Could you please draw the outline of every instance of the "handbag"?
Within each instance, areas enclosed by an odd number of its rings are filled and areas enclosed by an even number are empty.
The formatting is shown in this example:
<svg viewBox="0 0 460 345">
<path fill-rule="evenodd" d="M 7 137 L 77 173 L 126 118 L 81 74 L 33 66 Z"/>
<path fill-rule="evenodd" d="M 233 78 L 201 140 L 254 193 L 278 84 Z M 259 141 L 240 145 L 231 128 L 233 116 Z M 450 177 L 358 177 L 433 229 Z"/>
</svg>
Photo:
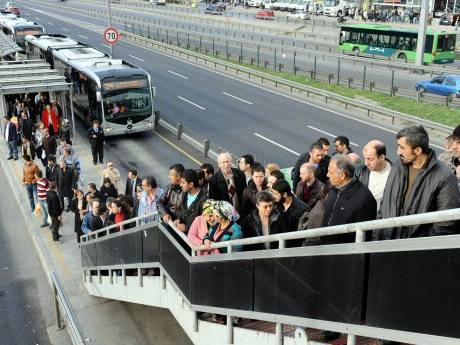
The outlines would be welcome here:
<svg viewBox="0 0 460 345">
<path fill-rule="evenodd" d="M 34 211 L 34 214 L 37 216 L 41 216 L 42 214 L 42 209 L 40 205 L 41 204 L 36 204 Z"/>
</svg>

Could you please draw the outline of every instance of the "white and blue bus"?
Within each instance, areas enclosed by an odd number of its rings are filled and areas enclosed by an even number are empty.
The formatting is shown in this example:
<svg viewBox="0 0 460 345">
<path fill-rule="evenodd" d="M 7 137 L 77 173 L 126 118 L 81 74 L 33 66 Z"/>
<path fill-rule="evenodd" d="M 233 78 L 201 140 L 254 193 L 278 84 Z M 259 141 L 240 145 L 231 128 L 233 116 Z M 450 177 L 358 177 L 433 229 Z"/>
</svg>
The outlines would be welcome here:
<svg viewBox="0 0 460 345">
<path fill-rule="evenodd" d="M 13 15 L 6 14 L 2 14 L 0 17 L 0 27 L 3 32 L 7 35 L 11 37 L 20 47 L 25 48 L 25 37 L 28 35 L 40 35 L 44 33 L 44 27 L 41 25 L 23 18 L 16 17 Z"/>
<path fill-rule="evenodd" d="M 43 58 L 55 69 L 65 76 L 68 81 L 73 83 L 73 98 L 74 112 L 89 126 L 93 119 L 99 120 L 107 136 L 117 135 L 152 130 L 154 125 L 154 96 L 155 90 L 151 84 L 151 77 L 146 71 L 124 60 L 111 58 L 109 55 L 87 45 L 63 35 L 26 36 L 26 51 L 29 58 Z"/>
</svg>

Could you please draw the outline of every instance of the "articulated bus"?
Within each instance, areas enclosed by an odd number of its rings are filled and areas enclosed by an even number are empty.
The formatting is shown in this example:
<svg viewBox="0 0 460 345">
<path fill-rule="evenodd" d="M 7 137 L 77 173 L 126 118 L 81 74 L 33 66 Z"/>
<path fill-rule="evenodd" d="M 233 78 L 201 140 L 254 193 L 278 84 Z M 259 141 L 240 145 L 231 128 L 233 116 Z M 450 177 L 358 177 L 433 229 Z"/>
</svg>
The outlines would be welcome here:
<svg viewBox="0 0 460 345">
<path fill-rule="evenodd" d="M 5 34 L 10 36 L 17 44 L 23 48 L 25 48 L 25 37 L 28 35 L 39 35 L 44 33 L 44 27 L 34 22 L 27 20 L 23 18 L 14 17 L 9 14 L 2 14 L 0 17 L 0 26 L 2 30 Z"/>
<path fill-rule="evenodd" d="M 339 49 L 350 52 L 359 52 L 390 57 L 395 57 L 404 61 L 414 62 L 416 58 L 417 39 L 418 35 L 418 30 L 394 28 L 388 25 L 380 24 L 356 24 L 354 25 L 344 25 L 341 29 Z M 456 35 L 442 31 L 435 31 L 429 28 L 427 31 L 424 58 L 424 63 L 436 63 L 441 64 L 454 62 L 455 54 Z"/>
<path fill-rule="evenodd" d="M 26 36 L 26 50 L 29 58 L 45 58 L 48 63 L 66 77 L 67 81 L 73 83 L 73 90 L 72 94 L 75 114 L 83 119 L 88 127 L 94 119 L 99 120 L 107 135 L 110 136 L 152 130 L 154 122 L 154 88 L 152 88 L 150 75 L 142 69 L 124 60 L 111 58 L 109 55 L 87 45 L 63 35 Z"/>
</svg>

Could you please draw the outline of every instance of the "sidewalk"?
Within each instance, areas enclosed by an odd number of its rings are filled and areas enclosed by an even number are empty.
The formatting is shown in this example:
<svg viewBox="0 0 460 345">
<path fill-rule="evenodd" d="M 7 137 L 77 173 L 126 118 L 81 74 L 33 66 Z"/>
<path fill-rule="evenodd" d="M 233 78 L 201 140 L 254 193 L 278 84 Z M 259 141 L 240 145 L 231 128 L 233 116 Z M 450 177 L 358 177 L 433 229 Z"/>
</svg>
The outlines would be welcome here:
<svg viewBox="0 0 460 345">
<path fill-rule="evenodd" d="M 74 216 L 73 212 L 63 213 L 64 225 L 60 230 L 62 237 L 59 243 L 53 243 L 50 228 L 40 228 L 41 217 L 37 217 L 30 212 L 28 199 L 24 188 L 21 184 L 22 174 L 22 161 L 7 161 L 7 146 L 2 142 L 0 152 L 0 162 L 19 204 L 24 206 L 21 211 L 47 276 L 53 271 L 57 272 L 65 291 L 83 331 L 87 343 L 104 345 L 157 344 L 189 344 L 189 340 L 170 313 L 166 310 L 88 296 L 83 282 L 79 249 L 74 231 Z M 143 162 L 138 168 L 140 176 L 154 173 L 161 178 L 159 182 L 166 183 L 168 166 L 177 162 L 178 154 L 155 134 L 147 134 L 149 140 L 154 141 L 154 152 L 149 154 L 155 158 L 148 162 Z M 135 162 L 136 157 L 129 153 L 134 137 L 123 137 L 110 140 L 105 155 L 105 160 L 113 159 L 115 164 L 120 170 L 123 188 L 119 192 L 124 193 L 124 183 L 129 165 Z M 77 143 L 74 147 L 82 165 L 82 174 L 81 179 L 85 182 L 83 189 L 86 193 L 88 183 L 93 182 L 99 187 L 103 165 L 94 166 L 87 141 L 80 133 L 77 137 Z M 197 165 L 181 154 L 180 162 L 189 167 Z M 38 165 L 42 169 L 41 163 L 36 159 Z M 134 148 L 141 152 L 139 147 Z"/>
</svg>

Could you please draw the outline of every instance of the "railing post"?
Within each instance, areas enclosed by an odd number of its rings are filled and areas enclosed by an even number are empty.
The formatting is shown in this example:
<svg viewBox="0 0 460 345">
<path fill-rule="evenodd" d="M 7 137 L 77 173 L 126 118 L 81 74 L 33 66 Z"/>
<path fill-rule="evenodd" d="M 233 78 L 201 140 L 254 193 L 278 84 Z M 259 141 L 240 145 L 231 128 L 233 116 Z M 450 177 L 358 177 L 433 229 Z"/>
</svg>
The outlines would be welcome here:
<svg viewBox="0 0 460 345">
<path fill-rule="evenodd" d="M 356 336 L 354 335 L 349 334 L 347 337 L 347 345 L 355 345 L 356 343 Z"/>
<path fill-rule="evenodd" d="M 286 244 L 286 241 L 284 239 L 280 239 L 279 242 L 279 249 L 284 249 Z"/>
<path fill-rule="evenodd" d="M 166 290 L 166 277 L 164 273 L 162 271 L 161 276 L 161 281 L 163 291 L 165 288 Z"/>
<path fill-rule="evenodd" d="M 179 123 L 177 125 L 177 140 L 180 141 L 181 139 L 182 134 L 183 130 L 183 125 Z"/>
<path fill-rule="evenodd" d="M 122 269 L 122 275 L 123 285 L 126 286 L 127 286 L 127 280 L 126 273 L 126 269 Z"/>
<path fill-rule="evenodd" d="M 56 318 L 57 330 L 61 330 L 63 328 L 61 322 L 61 318 L 59 306 L 57 288 L 56 286 L 53 282 L 53 290 L 55 306 L 55 312 Z"/>
<path fill-rule="evenodd" d="M 139 287 L 143 287 L 143 282 L 142 269 L 140 268 L 138 268 L 137 271 L 139 282 Z"/>
<path fill-rule="evenodd" d="M 198 315 L 197 311 L 193 311 L 193 332 L 198 332 Z"/>
<path fill-rule="evenodd" d="M 204 142 L 204 157 L 207 158 L 208 158 L 208 154 L 210 147 L 210 143 L 209 139 L 205 139 Z"/>
<path fill-rule="evenodd" d="M 233 316 L 227 315 L 226 319 L 227 323 L 227 344 L 233 344 L 233 322 L 232 317 Z"/>
<path fill-rule="evenodd" d="M 283 330 L 283 324 L 281 323 L 276 323 L 276 333 L 275 331 L 276 339 L 276 345 L 283 345 L 284 341 Z"/>
<path fill-rule="evenodd" d="M 109 279 L 111 286 L 113 283 L 113 272 L 110 268 L 109 271 L 110 281 Z"/>
</svg>

